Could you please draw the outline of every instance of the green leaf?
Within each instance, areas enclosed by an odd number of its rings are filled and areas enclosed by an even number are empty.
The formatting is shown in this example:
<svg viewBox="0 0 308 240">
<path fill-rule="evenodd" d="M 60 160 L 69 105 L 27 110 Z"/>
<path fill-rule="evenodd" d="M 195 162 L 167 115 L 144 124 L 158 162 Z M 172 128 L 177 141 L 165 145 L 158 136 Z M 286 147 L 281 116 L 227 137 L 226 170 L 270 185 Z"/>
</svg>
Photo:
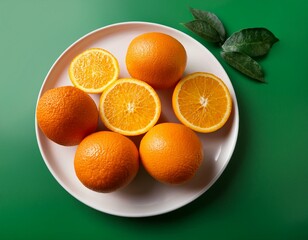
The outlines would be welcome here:
<svg viewBox="0 0 308 240">
<path fill-rule="evenodd" d="M 272 32 L 265 28 L 248 28 L 237 32 L 233 34 L 226 40 L 222 46 L 223 50 L 227 52 L 239 52 L 244 53 L 252 57 L 257 57 L 262 56 L 268 53 L 273 44 L 280 40 L 275 37 Z"/>
<path fill-rule="evenodd" d="M 186 23 L 183 24 L 184 26 L 190 30 L 206 40 L 207 41 L 217 43 L 221 41 L 220 38 L 220 37 L 216 30 L 210 25 L 204 21 L 200 20 L 193 20 L 193 21 Z"/>
<path fill-rule="evenodd" d="M 204 21 L 210 25 L 210 26 L 216 30 L 220 37 L 221 42 L 224 42 L 226 37 L 226 34 L 225 29 L 222 23 L 218 17 L 213 13 L 206 11 L 201 10 L 192 8 L 190 8 L 190 11 L 195 18 L 195 19 Z"/>
<path fill-rule="evenodd" d="M 247 55 L 239 52 L 223 52 L 222 50 L 221 54 L 222 58 L 230 65 L 234 68 L 253 79 L 257 80 L 261 82 L 265 82 L 264 77 L 264 73 L 261 67 L 258 62 L 257 62 Z"/>
</svg>

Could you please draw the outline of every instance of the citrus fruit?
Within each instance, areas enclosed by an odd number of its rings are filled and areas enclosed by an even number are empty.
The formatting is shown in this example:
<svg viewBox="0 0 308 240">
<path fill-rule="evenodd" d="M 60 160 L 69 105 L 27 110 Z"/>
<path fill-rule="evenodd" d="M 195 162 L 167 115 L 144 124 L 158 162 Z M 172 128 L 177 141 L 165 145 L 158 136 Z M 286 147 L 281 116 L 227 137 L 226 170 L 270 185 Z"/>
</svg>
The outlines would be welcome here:
<svg viewBox="0 0 308 240">
<path fill-rule="evenodd" d="M 141 141 L 139 150 L 142 163 L 147 172 L 155 179 L 163 183 L 172 184 L 180 184 L 185 182 L 192 178 L 199 168 L 203 159 L 203 155 L 202 144 L 196 133 L 184 125 L 176 123 L 163 123 L 155 126 L 145 134 Z"/>
<path fill-rule="evenodd" d="M 44 134 L 53 141 L 61 145 L 70 146 L 79 144 L 84 137 L 96 130 L 98 123 L 98 110 L 96 105 L 92 98 L 81 90 L 71 86 L 66 86 L 47 90 L 39 100 L 37 105 L 36 114 L 38 125 Z"/>
<path fill-rule="evenodd" d="M 130 183 L 133 180 L 137 173 L 139 168 L 139 156 L 138 149 L 132 141 L 123 135 L 117 133 L 106 131 L 100 131 L 87 136 L 78 146 L 75 154 L 74 163 L 74 167 L 76 175 L 83 185 L 94 191 L 101 192 L 111 192 L 123 187 Z"/>
<path fill-rule="evenodd" d="M 230 115 L 232 107 L 232 101 L 230 93 L 227 87 L 222 80 L 213 74 L 201 72 L 197 72 L 186 76 L 178 83 L 174 90 L 172 100 L 173 109 L 178 119 L 185 125 L 198 132 L 206 133 L 215 131 L 221 128 L 227 121 Z"/>
<path fill-rule="evenodd" d="M 108 87 L 102 94 L 100 99 L 99 110 L 102 121 L 107 128 L 113 131 L 129 136 L 133 136 L 142 134 L 146 132 L 155 125 L 159 118 L 161 111 L 161 105 L 159 97 L 153 88 L 145 82 L 135 79 L 119 79 Z"/>
<path fill-rule="evenodd" d="M 111 53 L 104 49 L 98 48 L 91 48 L 81 53 L 74 58 L 70 65 L 69 70 L 69 76 L 72 83 L 78 88 L 88 93 L 101 93 L 106 87 L 117 79 L 119 75 L 119 65 L 117 60 Z"/>
<path fill-rule="evenodd" d="M 166 34 L 158 32 L 148 32 L 140 35 L 133 39 L 129 45 L 126 56 L 126 64 L 128 72 L 133 77 L 145 81 L 153 87 L 159 89 L 165 89 L 174 86 L 181 77 L 186 67 L 187 55 L 184 47 L 178 40 Z"/>
</svg>

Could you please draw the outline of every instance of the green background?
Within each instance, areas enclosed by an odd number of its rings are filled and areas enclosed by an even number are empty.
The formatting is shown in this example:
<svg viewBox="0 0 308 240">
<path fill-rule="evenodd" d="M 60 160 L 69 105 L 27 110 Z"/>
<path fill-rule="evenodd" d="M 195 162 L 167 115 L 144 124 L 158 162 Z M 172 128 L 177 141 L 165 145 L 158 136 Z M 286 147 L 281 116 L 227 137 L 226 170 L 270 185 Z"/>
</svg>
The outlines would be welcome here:
<svg viewBox="0 0 308 240">
<path fill-rule="evenodd" d="M 164 0 L 147 1 L 143 0 L 122 1 L 118 0 L 102 1 L 95 0 L 75 1 L 30 1 L 0 0 L 0 41 L 1 51 L 0 64 L 1 88 L 0 146 L 1 150 L 0 165 L 0 239 L 185 239 L 201 237 L 205 239 L 308 239 L 308 146 L 306 138 L 308 134 L 308 66 L 307 62 L 308 50 L 307 44 L 308 34 L 308 1 L 304 0 L 249 1 L 245 0 L 192 0 L 188 1 Z M 36 100 L 42 83 L 50 67 L 60 54 L 71 44 L 85 34 L 95 29 L 114 23 L 133 20 L 155 22 L 176 28 L 194 37 L 207 47 L 217 58 L 226 70 L 232 82 L 237 95 L 240 115 L 240 129 L 237 146 L 228 167 L 216 183 L 202 196 L 190 204 L 173 212 L 159 216 L 139 219 L 116 217 L 96 211 L 79 202 L 65 191 L 57 182 L 48 170 L 40 154 L 36 141 L 34 125 Z M 219 54 L 219 49 L 197 37 L 178 23 L 193 20 L 188 10 L 189 6 L 213 12 L 217 14 L 224 24 L 229 34 L 242 28 L 253 27 L 265 27 L 271 30 L 280 40 L 261 63 L 266 72 L 267 84 L 260 84 L 248 79 L 223 62 Z"/>
</svg>

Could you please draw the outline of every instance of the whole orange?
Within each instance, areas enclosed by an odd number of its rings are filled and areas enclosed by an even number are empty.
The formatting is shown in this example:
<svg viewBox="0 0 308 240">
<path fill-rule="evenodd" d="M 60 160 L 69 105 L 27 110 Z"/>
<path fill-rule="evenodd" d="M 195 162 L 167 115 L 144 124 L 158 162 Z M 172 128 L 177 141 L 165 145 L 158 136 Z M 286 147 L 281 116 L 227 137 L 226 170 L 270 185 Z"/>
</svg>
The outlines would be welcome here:
<svg viewBox="0 0 308 240">
<path fill-rule="evenodd" d="M 129 45 L 126 56 L 126 64 L 129 74 L 133 77 L 144 81 L 151 85 L 153 88 L 160 89 L 165 89 L 174 86 L 179 80 L 183 74 L 186 67 L 187 58 L 186 51 L 182 44 L 178 40 L 171 36 L 160 32 L 148 32 L 140 35 L 133 39 Z"/>
<path fill-rule="evenodd" d="M 155 126 L 149 131 L 145 135 L 141 141 L 139 150 L 142 163 L 147 172 L 155 179 L 161 182 L 171 184 L 178 184 L 186 182 L 193 177 L 199 168 L 203 159 L 203 155 L 202 144 L 196 133 L 191 130 L 187 127 L 181 124 L 173 123 L 163 123 Z"/>
<path fill-rule="evenodd" d="M 107 131 L 100 131 L 87 136 L 80 144 L 77 148 L 74 160 L 74 166 L 77 177 L 81 181 L 83 185 L 92 190 L 99 192 L 111 192 L 125 186 L 131 182 L 138 172 L 139 166 L 139 157 L 138 150 L 134 143 L 129 139 L 121 134 Z"/>
<path fill-rule="evenodd" d="M 96 130 L 98 123 L 98 110 L 96 105 L 92 98 L 81 90 L 71 86 L 66 86 L 47 90 L 39 100 L 37 105 L 36 114 L 38 125 L 46 137 L 61 145 L 70 146 L 79 144 L 83 138 L 92 133 Z"/>
</svg>

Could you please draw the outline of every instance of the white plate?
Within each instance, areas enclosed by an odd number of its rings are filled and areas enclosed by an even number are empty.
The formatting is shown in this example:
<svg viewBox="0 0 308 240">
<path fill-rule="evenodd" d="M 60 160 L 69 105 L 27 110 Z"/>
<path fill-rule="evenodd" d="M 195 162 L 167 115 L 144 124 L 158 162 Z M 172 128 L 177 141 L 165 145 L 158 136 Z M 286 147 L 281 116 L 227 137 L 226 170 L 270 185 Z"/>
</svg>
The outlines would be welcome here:
<svg viewBox="0 0 308 240">
<path fill-rule="evenodd" d="M 184 75 L 190 73 L 199 71 L 210 72 L 220 77 L 227 85 L 231 93 L 233 101 L 233 110 L 229 120 L 224 127 L 215 133 L 207 134 L 198 134 L 202 141 L 205 158 L 202 165 L 194 178 L 186 184 L 179 186 L 170 186 L 164 185 L 152 179 L 142 168 L 133 182 L 125 188 L 112 193 L 97 193 L 86 188 L 80 183 L 75 174 L 73 164 L 74 154 L 77 147 L 64 147 L 56 144 L 45 137 L 38 127 L 37 122 L 35 122 L 37 141 L 43 158 L 49 170 L 62 187 L 78 200 L 93 208 L 106 213 L 120 216 L 133 217 L 153 216 L 171 211 L 181 207 L 191 202 L 209 189 L 222 173 L 230 160 L 236 144 L 238 133 L 239 122 L 238 107 L 235 93 L 229 78 L 223 68 L 214 56 L 201 44 L 189 36 L 179 31 L 169 27 L 157 24 L 142 22 L 126 22 L 103 27 L 84 36 L 69 47 L 57 60 L 49 71 L 41 88 L 38 98 L 48 89 L 64 85 L 72 85 L 68 76 L 68 68 L 71 61 L 75 56 L 86 49 L 93 47 L 100 47 L 106 49 L 115 55 L 119 62 L 121 72 L 119 77 L 129 77 L 125 64 L 125 56 L 128 45 L 133 38 L 144 32 L 157 31 L 171 35 L 180 41 L 186 49 L 188 57 L 187 67 Z M 161 121 L 178 122 L 172 110 L 171 101 L 172 90 L 159 91 L 162 103 Z M 91 95 L 98 104 L 99 95 Z M 138 142 L 139 138 L 133 139 Z"/>
</svg>

